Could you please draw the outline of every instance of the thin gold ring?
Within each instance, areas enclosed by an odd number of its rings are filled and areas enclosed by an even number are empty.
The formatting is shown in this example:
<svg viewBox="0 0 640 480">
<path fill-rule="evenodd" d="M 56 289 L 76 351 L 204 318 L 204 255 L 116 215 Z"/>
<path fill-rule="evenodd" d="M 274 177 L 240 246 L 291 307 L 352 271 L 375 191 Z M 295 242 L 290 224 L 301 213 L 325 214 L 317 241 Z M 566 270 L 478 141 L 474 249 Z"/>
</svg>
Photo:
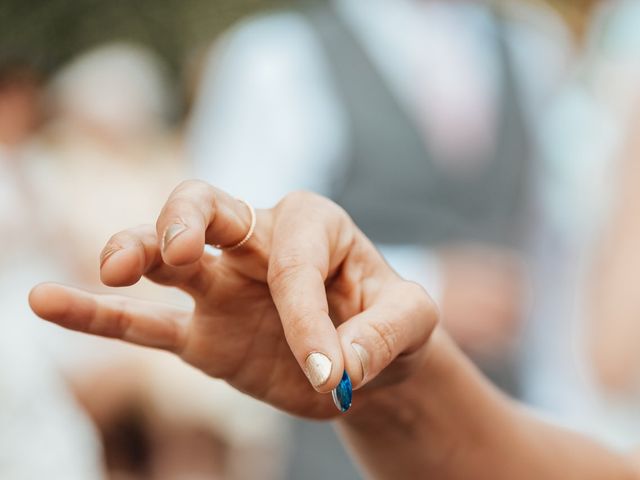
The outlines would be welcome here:
<svg viewBox="0 0 640 480">
<path fill-rule="evenodd" d="M 232 251 L 237 249 L 241 247 L 247 243 L 252 237 L 254 233 L 256 224 L 256 216 L 254 208 L 247 202 L 242 199 L 238 199 L 238 201 L 245 205 L 248 209 L 250 213 L 250 226 L 245 236 L 237 243 L 233 245 L 229 246 L 224 246 L 216 244 L 212 245 L 217 249 L 225 251 Z"/>
</svg>

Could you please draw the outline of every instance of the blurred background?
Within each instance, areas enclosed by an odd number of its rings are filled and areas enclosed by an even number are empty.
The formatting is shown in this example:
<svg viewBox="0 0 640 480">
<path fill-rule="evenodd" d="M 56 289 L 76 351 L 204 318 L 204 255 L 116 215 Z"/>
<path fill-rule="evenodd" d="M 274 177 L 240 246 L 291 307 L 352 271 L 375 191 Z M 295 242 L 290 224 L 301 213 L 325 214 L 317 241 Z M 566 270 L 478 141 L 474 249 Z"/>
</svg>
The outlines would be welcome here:
<svg viewBox="0 0 640 480">
<path fill-rule="evenodd" d="M 634 0 L 395 0 L 239 1 L 170 0 L 140 1 L 53 0 L 37 2 L 0 0 L 0 453 L 1 479 L 360 479 L 328 425 L 292 419 L 210 379 L 165 354 L 60 330 L 33 318 L 26 301 L 29 289 L 42 280 L 56 280 L 100 291 L 98 255 L 111 233 L 154 220 L 171 189 L 185 178 L 199 177 L 261 207 L 269 207 L 290 190 L 307 189 L 327 195 L 344 207 L 402 275 L 425 285 L 441 309 L 444 326 L 476 364 L 504 391 L 534 407 L 540 415 L 585 432 L 620 450 L 640 445 L 640 287 L 634 275 L 640 268 L 640 57 L 640 3 Z M 143 281 L 125 293 L 190 306 L 188 297 Z"/>
</svg>

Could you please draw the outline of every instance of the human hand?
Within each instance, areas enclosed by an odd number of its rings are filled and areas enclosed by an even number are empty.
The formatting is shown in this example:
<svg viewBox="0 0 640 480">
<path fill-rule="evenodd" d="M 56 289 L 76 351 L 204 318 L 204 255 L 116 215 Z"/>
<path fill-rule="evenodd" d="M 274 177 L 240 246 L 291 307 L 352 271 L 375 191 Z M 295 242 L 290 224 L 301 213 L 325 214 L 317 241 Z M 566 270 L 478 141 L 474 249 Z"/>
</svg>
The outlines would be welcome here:
<svg viewBox="0 0 640 480">
<path fill-rule="evenodd" d="M 101 279 L 106 285 L 116 287 L 134 284 L 143 276 L 158 283 L 182 289 L 195 299 L 193 312 L 115 295 L 98 295 L 55 284 L 39 284 L 30 294 L 30 305 L 39 316 L 67 328 L 170 351 L 211 376 L 223 379 L 239 390 L 290 413 L 311 418 L 331 418 L 338 413 L 326 394 L 336 387 L 346 369 L 356 390 L 367 385 L 358 399 L 358 406 L 366 405 L 367 392 L 373 387 L 402 381 L 420 365 L 429 338 L 438 320 L 432 301 L 420 286 L 400 279 L 342 209 L 325 198 L 309 193 L 291 193 L 272 209 L 256 211 L 255 232 L 242 247 L 215 256 L 205 252 L 205 245 L 236 245 L 250 229 L 251 211 L 244 203 L 200 181 L 190 181 L 175 188 L 155 223 L 120 232 L 110 239 L 101 256 Z"/>
</svg>

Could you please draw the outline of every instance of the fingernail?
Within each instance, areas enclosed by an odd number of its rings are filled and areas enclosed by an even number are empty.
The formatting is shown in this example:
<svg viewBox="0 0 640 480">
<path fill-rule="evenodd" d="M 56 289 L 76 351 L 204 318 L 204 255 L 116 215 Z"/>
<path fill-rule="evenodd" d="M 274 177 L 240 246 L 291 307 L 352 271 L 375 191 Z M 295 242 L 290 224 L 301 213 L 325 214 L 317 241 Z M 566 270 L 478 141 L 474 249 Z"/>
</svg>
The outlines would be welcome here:
<svg viewBox="0 0 640 480">
<path fill-rule="evenodd" d="M 313 352 L 305 359 L 305 367 L 304 371 L 312 385 L 316 388 L 326 383 L 330 377 L 332 366 L 331 360 L 325 355 L 318 352 Z"/>
<path fill-rule="evenodd" d="M 343 413 L 347 411 L 350 407 L 352 403 L 352 387 L 350 379 L 345 369 L 341 380 L 337 387 L 332 391 L 332 395 L 335 406 Z"/>
<path fill-rule="evenodd" d="M 364 381 L 366 377 L 368 372 L 369 358 L 368 352 L 359 344 L 354 341 L 351 345 L 358 357 L 360 361 L 362 373 L 362 380 Z"/>
<path fill-rule="evenodd" d="M 120 247 L 114 247 L 116 246 L 112 247 L 105 248 L 101 254 L 100 263 L 100 268 L 102 268 L 108 259 L 121 249 Z"/>
<path fill-rule="evenodd" d="M 165 232 L 163 239 L 162 250 L 165 250 L 171 242 L 181 234 L 187 230 L 187 228 L 184 224 L 175 223 L 168 227 Z"/>
</svg>

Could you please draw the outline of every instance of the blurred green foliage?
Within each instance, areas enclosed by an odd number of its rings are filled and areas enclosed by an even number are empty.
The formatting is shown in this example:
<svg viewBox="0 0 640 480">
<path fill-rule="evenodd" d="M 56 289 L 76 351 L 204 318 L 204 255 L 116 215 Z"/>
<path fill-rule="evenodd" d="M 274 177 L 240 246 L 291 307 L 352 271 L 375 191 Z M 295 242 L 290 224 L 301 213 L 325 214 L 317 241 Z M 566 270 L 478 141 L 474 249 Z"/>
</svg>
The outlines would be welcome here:
<svg viewBox="0 0 640 480">
<path fill-rule="evenodd" d="M 190 53 L 209 44 L 219 33 L 243 16 L 284 5 L 285 0 L 36 0 L 0 0 L 0 65 L 4 62 L 28 62 L 46 75 L 81 51 L 104 42 L 116 40 L 132 41 L 152 48 L 166 60 L 174 74 L 179 74 L 183 62 L 189 58 Z"/>
</svg>

